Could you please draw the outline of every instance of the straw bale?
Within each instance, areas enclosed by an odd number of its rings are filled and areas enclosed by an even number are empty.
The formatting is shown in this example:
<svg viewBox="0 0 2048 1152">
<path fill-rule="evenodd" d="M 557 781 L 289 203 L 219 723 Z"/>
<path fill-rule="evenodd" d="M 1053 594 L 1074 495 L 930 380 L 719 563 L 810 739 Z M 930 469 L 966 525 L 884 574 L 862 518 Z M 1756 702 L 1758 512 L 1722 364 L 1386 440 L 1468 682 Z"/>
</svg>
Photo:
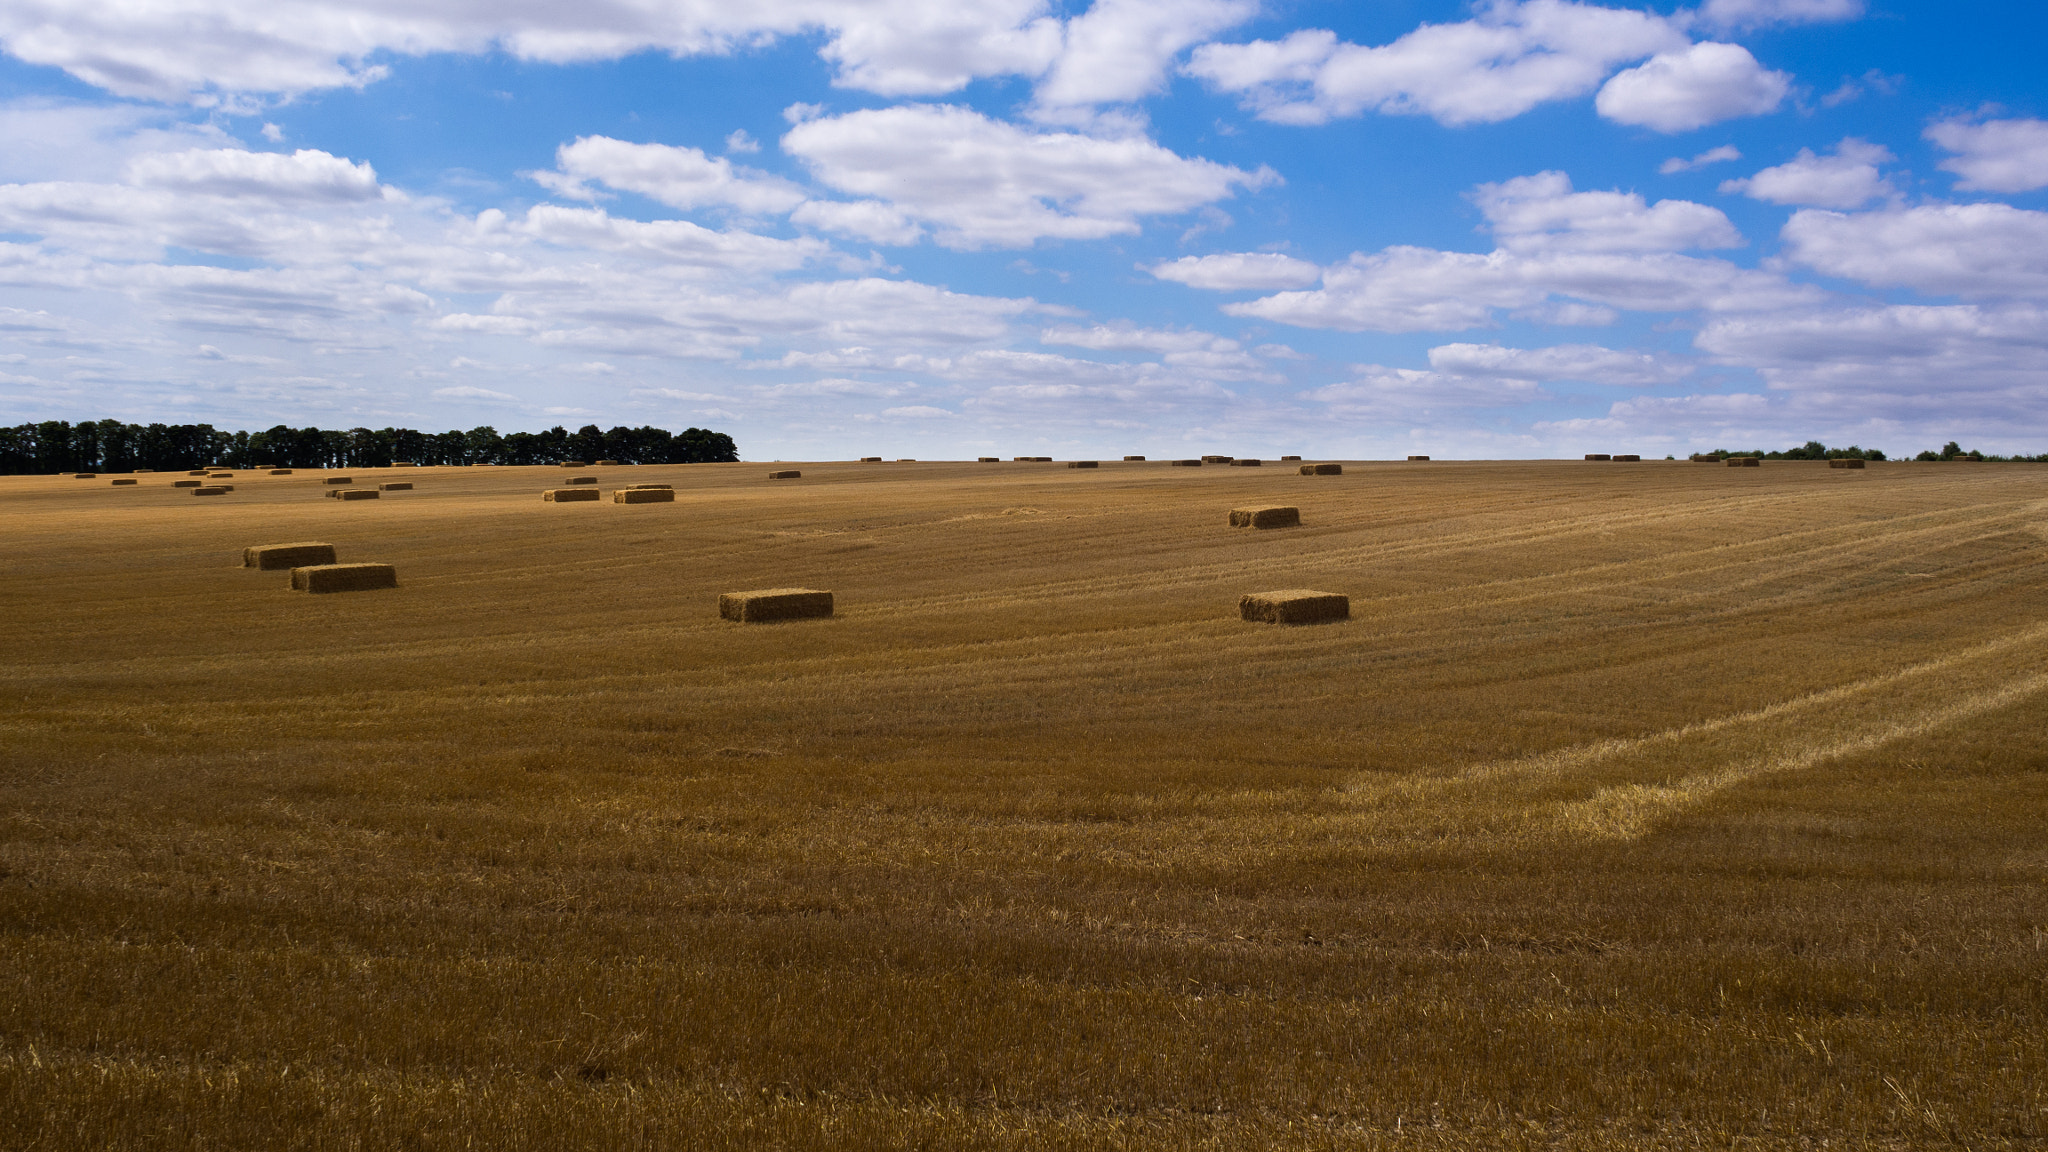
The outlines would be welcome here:
<svg viewBox="0 0 2048 1152">
<path fill-rule="evenodd" d="M 322 483 L 328 485 L 348 485 L 353 483 L 352 478 L 347 476 L 329 476 L 323 478 Z"/>
<path fill-rule="evenodd" d="M 601 467 L 616 467 L 620 466 L 618 461 L 614 460 L 597 460 L 594 466 Z"/>
<path fill-rule="evenodd" d="M 1594 453 L 1589 453 L 1584 455 L 1584 460 L 1589 461 L 1609 461 L 1613 458 L 1608 454 Z"/>
<path fill-rule="evenodd" d="M 863 457 L 860 462 L 867 463 L 878 463 L 883 462 L 883 458 L 879 456 L 872 457 Z"/>
<path fill-rule="evenodd" d="M 1203 463 L 1200 459 L 1183 459 L 1169 462 L 1171 467 L 1201 467 Z"/>
<path fill-rule="evenodd" d="M 613 490 L 612 501 L 619 504 L 635 504 L 665 502 L 675 502 L 675 494 L 672 489 L 665 487 L 633 487 Z"/>
<path fill-rule="evenodd" d="M 1228 464 L 1232 462 L 1233 457 L 1222 455 L 1205 455 L 1200 458 L 1203 464 Z"/>
<path fill-rule="evenodd" d="M 598 483 L 598 479 L 593 476 L 578 476 L 565 478 L 563 482 L 570 485 L 594 485 Z"/>
<path fill-rule="evenodd" d="M 778 471 L 773 471 L 768 474 L 768 478 L 772 480 L 801 478 L 801 474 L 800 470 L 782 470 Z"/>
<path fill-rule="evenodd" d="M 418 467 L 419 465 L 415 462 L 394 462 L 393 467 Z"/>
<path fill-rule="evenodd" d="M 131 477 L 129 478 L 115 478 L 110 481 L 113 486 L 121 486 L 138 485 L 140 481 Z"/>
<path fill-rule="evenodd" d="M 900 458 L 895 462 L 916 462 L 914 458 Z"/>
<path fill-rule="evenodd" d="M 599 490 L 592 488 L 563 488 L 544 491 L 543 500 L 549 502 L 566 502 L 597 501 L 600 496 Z"/>
<path fill-rule="evenodd" d="M 777 588 L 721 594 L 718 603 L 720 616 L 724 619 L 742 622 L 759 622 L 803 618 L 828 617 L 833 614 L 834 602 L 833 593 L 829 591 L 795 588 Z"/>
<path fill-rule="evenodd" d="M 559 462 L 560 467 L 577 468 L 588 466 L 586 462 L 575 460 L 564 460 Z"/>
<path fill-rule="evenodd" d="M 1830 469 L 1864 469 L 1866 465 L 1865 460 L 1858 458 L 1840 458 L 1828 460 Z"/>
<path fill-rule="evenodd" d="M 72 473 L 73 478 L 97 478 L 97 473 L 87 472 Z"/>
<path fill-rule="evenodd" d="M 1053 458 L 1049 456 L 1036 456 L 1027 458 L 1032 462 L 1052 462 Z"/>
<path fill-rule="evenodd" d="M 1408 455 L 1407 460 L 1411 462 L 1426 462 L 1430 461 L 1431 457 L 1427 455 Z"/>
<path fill-rule="evenodd" d="M 273 476 L 286 475 L 292 475 L 294 470 L 286 468 L 271 469 L 268 474 Z"/>
<path fill-rule="evenodd" d="M 1240 601 L 1240 612 L 1242 620 L 1279 624 L 1309 624 L 1349 619 L 1349 603 L 1346 595 L 1303 589 L 1288 589 L 1243 595 Z"/>
<path fill-rule="evenodd" d="M 1616 454 L 1611 458 L 1616 462 L 1639 462 L 1641 458 L 1639 454 Z"/>
<path fill-rule="evenodd" d="M 1128 462 L 1144 462 L 1147 458 L 1142 455 L 1127 455 L 1123 457 L 1123 461 Z"/>
<path fill-rule="evenodd" d="M 291 589 L 313 593 L 328 593 L 393 588 L 397 587 L 395 568 L 390 564 L 362 563 L 341 564 L 331 563 L 291 568 Z"/>
<path fill-rule="evenodd" d="M 335 493 L 342 501 L 368 500 L 380 498 L 380 493 L 377 489 L 354 489 L 340 490 Z"/>
<path fill-rule="evenodd" d="M 180 480 L 173 482 L 173 488 L 188 488 L 195 489 L 203 486 L 203 481 L 193 480 Z"/>
<path fill-rule="evenodd" d="M 295 542 L 289 543 L 246 547 L 244 551 L 243 566 L 263 570 L 289 569 L 317 565 L 336 564 L 336 549 L 331 543 L 315 542 Z"/>
<path fill-rule="evenodd" d="M 1299 462 L 1302 458 L 1298 455 L 1283 455 L 1280 459 L 1282 463 L 1291 462 Z"/>
<path fill-rule="evenodd" d="M 1756 457 L 1731 457 L 1726 461 L 1729 467 L 1760 467 L 1760 459 Z"/>
<path fill-rule="evenodd" d="M 1099 461 L 1088 460 L 1086 461 L 1072 461 L 1068 462 L 1067 467 L 1071 469 L 1094 469 L 1099 467 Z"/>
<path fill-rule="evenodd" d="M 1299 466 L 1299 475 L 1342 475 L 1342 464 L 1330 463 L 1304 463 Z"/>
<path fill-rule="evenodd" d="M 414 486 L 412 482 L 389 482 L 378 485 L 381 491 L 406 491 L 413 490 Z"/>
<path fill-rule="evenodd" d="M 1244 527 L 1263 529 L 1300 526 L 1299 509 L 1293 506 L 1263 506 L 1233 509 L 1229 512 L 1229 522 L 1232 527 Z"/>
<path fill-rule="evenodd" d="M 650 483 L 638 483 L 625 486 L 626 488 L 636 490 L 672 490 L 672 485 L 665 483 Z"/>
<path fill-rule="evenodd" d="M 207 469 L 188 470 L 185 474 L 191 477 L 205 477 L 208 473 Z"/>
<path fill-rule="evenodd" d="M 1239 459 L 1231 462 L 1231 466 L 1236 467 L 1262 467 L 1262 461 L 1258 459 Z"/>
<path fill-rule="evenodd" d="M 134 475 L 153 474 L 154 470 L 152 469 L 133 469 L 130 473 Z"/>
<path fill-rule="evenodd" d="M 227 494 L 233 490 L 231 486 L 200 486 L 192 489 L 192 493 L 196 496 L 213 496 Z"/>
<path fill-rule="evenodd" d="M 1711 454 L 1694 454 L 1689 457 L 1690 462 L 1695 462 L 1718 463 L 1721 459 Z"/>
<path fill-rule="evenodd" d="M 1000 458 L 996 457 L 979 457 L 978 462 L 986 463 L 991 462 L 1000 462 Z"/>
</svg>

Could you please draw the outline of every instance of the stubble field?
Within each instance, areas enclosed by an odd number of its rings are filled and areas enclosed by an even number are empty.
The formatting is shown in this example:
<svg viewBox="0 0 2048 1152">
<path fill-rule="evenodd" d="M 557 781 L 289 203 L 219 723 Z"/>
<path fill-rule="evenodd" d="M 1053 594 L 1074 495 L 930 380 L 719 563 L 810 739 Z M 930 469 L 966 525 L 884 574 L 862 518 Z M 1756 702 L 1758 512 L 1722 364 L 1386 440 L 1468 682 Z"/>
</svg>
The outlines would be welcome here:
<svg viewBox="0 0 2048 1152">
<path fill-rule="evenodd" d="M 320 500 L 320 474 L 238 477 L 224 498 L 173 493 L 170 479 L 0 477 L 0 1148 L 882 1148 L 995 1149 L 2043 1147 L 2048 1124 L 2048 466 L 1923 464 L 1350 464 L 1335 478 L 1278 468 L 810 463 L 790 482 L 755 464 L 593 469 L 604 484 L 673 482 L 675 505 L 543 504 L 562 469 L 406 469 L 350 475 L 419 485 L 372 501 Z M 244 546 L 300 539 L 398 567 L 399 589 L 315 597 L 238 564 Z M 716 618 L 718 593 L 785 584 L 834 590 L 834 619 L 744 626 Z M 1349 622 L 1291 629 L 1237 620 L 1240 593 L 1298 586 L 1349 594 Z M 1232 506 L 1297 504 L 1302 528 L 1229 529 Z"/>
</svg>

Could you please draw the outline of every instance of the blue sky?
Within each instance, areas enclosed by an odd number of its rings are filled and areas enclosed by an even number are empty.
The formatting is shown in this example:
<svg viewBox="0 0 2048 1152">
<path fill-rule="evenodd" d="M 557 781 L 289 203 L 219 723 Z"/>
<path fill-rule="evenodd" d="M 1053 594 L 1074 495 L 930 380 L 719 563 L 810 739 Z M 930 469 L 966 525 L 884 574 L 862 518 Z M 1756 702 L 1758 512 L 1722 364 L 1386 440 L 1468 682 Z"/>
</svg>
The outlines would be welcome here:
<svg viewBox="0 0 2048 1152">
<path fill-rule="evenodd" d="M 566 6 L 539 0 L 9 0 L 0 29 L 0 417 L 427 428 L 642 423 L 728 430 L 749 458 L 1181 455 L 1524 457 L 1851 442 L 1900 454 L 1954 439 L 1991 451 L 2048 451 L 2048 125 L 2038 53 L 2048 22 L 2038 5 L 1736 0 L 1631 8 L 1554 0 L 1348 4 L 1243 0 L 760 0 L 747 6 L 644 0 Z"/>
</svg>

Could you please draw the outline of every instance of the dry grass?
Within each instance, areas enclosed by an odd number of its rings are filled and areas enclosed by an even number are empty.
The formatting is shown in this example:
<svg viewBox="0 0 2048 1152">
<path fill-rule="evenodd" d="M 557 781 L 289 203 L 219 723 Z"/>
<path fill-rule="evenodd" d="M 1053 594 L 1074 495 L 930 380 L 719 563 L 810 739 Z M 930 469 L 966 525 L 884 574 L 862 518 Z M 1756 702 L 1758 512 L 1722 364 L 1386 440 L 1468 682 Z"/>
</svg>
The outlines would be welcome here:
<svg viewBox="0 0 2048 1152">
<path fill-rule="evenodd" d="M 576 1148 L 1003 1149 L 2028 1147 L 2048 1142 L 2048 468 L 1765 467 L 1347 464 L 1345 474 L 1305 488 L 1289 473 L 804 464 L 805 485 L 761 485 L 758 465 L 643 467 L 690 515 L 600 506 L 561 518 L 530 507 L 551 469 L 435 469 L 420 492 L 359 518 L 310 501 L 318 474 L 246 483 L 233 502 L 12 477 L 0 490 L 0 1148 Z M 321 538 L 404 569 L 405 586 L 371 596 L 304 596 L 232 561 L 248 540 Z M 707 611 L 719 592 L 774 581 L 835 589 L 834 619 L 742 629 Z M 1308 586 L 1349 593 L 1349 624 L 1297 629 L 1244 625 L 1232 609 L 1244 589 Z M 1308 528 L 1233 532 L 1218 510 L 1294 501 Z"/>
</svg>

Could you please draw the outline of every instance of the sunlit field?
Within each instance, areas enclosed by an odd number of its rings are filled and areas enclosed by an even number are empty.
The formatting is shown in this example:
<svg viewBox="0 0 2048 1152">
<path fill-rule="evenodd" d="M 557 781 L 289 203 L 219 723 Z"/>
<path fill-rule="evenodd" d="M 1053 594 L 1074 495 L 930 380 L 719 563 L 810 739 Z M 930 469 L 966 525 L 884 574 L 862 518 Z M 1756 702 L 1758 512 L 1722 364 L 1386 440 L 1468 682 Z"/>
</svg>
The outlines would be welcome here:
<svg viewBox="0 0 2048 1152">
<path fill-rule="evenodd" d="M 1354 463 L 1323 477 L 1259 468 L 1146 464 L 754 464 L 588 469 L 602 484 L 674 483 L 675 504 L 543 503 L 562 468 L 448 468 L 349 473 L 418 486 L 363 502 L 322 499 L 321 473 L 236 476 L 230 495 L 195 499 L 164 477 L 0 477 L 0 1148 L 1124 1149 L 2038 1147 L 2048 1143 L 2048 466 L 1971 464 Z M 244 546 L 308 540 L 398 568 L 396 590 L 294 594 L 286 573 L 239 568 Z M 742 625 L 717 618 L 719 593 L 782 585 L 833 590 L 833 619 Z M 1239 620 L 1240 594 L 1289 587 L 1348 594 L 1348 622 L 1288 628 Z M 1301 528 L 1231 529 L 1232 507 L 1296 504 Z"/>
</svg>

